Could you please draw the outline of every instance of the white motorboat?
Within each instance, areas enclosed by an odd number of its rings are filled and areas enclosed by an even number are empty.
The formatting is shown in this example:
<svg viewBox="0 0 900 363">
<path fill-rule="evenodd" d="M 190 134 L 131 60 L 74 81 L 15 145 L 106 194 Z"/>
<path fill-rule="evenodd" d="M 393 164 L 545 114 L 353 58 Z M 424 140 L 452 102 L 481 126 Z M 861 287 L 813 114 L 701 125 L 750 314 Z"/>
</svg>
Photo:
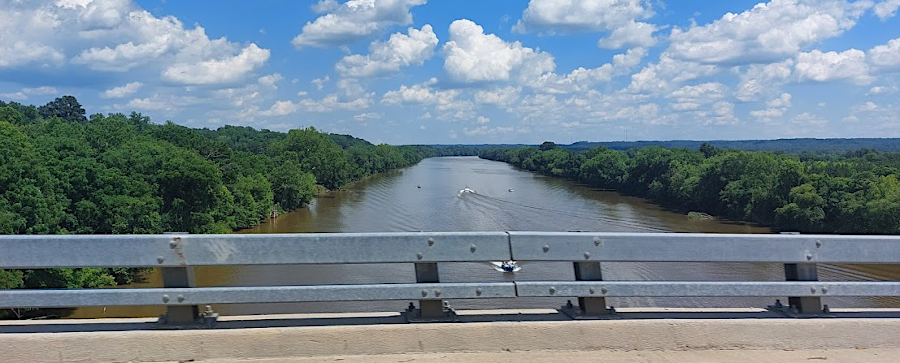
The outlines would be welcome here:
<svg viewBox="0 0 900 363">
<path fill-rule="evenodd" d="M 501 262 L 490 262 L 496 271 L 507 273 L 512 273 L 517 272 L 521 270 L 521 266 L 518 265 L 517 261 L 511 260 Z"/>
</svg>

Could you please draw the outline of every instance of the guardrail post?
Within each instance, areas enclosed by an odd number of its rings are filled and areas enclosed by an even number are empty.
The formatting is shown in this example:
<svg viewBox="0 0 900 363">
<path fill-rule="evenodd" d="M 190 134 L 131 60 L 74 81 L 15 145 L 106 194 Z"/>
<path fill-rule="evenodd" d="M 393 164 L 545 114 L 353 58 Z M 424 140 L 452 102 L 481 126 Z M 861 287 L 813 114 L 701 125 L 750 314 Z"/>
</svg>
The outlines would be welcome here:
<svg viewBox="0 0 900 363">
<path fill-rule="evenodd" d="M 817 267 L 815 263 L 797 263 L 793 264 L 785 264 L 785 281 L 818 281 L 817 271 Z M 788 297 L 789 304 L 789 308 L 796 310 L 800 314 L 817 314 L 822 313 L 821 299 L 818 297 Z M 782 232 L 780 234 L 799 235 L 799 232 Z"/>
<path fill-rule="evenodd" d="M 438 263 L 415 263 L 416 283 L 438 283 L 439 281 Z M 429 319 L 435 319 L 444 317 L 443 303 L 442 300 L 435 300 L 419 300 L 420 310 L 420 318 Z"/>
<path fill-rule="evenodd" d="M 601 268 L 599 262 L 574 262 L 575 277 L 576 281 L 602 281 L 602 276 Z M 605 297 L 578 297 L 578 304 L 582 314 L 590 316 L 608 314 Z"/>
<path fill-rule="evenodd" d="M 818 281 L 816 264 L 812 263 L 801 263 L 799 264 L 785 264 L 785 273 L 786 281 Z M 790 307 L 797 310 L 801 314 L 817 314 L 822 313 L 821 297 L 788 297 Z"/>
<path fill-rule="evenodd" d="M 189 266 L 181 267 L 162 267 L 161 271 L 163 287 L 168 288 L 191 288 L 196 287 L 194 268 Z M 175 306 L 167 305 L 167 309 L 165 315 L 165 322 L 169 324 L 194 324 L 201 318 L 199 306 L 195 305 L 189 306 Z M 170 245 L 171 248 L 181 250 L 181 237 L 173 236 Z M 164 303 L 171 301 L 179 302 L 185 298 L 182 296 L 163 296 Z M 187 234 L 185 233 L 164 233 L 167 234 Z"/>
</svg>

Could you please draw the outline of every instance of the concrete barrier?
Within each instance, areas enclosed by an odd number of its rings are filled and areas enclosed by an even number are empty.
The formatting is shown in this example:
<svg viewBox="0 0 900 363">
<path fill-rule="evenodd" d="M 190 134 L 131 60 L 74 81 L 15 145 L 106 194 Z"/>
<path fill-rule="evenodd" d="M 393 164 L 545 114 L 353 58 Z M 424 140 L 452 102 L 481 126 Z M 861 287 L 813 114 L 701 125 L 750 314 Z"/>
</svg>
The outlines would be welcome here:
<svg viewBox="0 0 900 363">
<path fill-rule="evenodd" d="M 7 362 L 143 362 L 233 359 L 244 359 L 421 353 L 561 351 L 590 351 L 595 350 L 646 351 L 737 350 L 900 348 L 900 319 L 870 318 L 796 319 L 779 318 L 763 313 L 757 318 L 717 319 L 674 319 L 670 318 L 616 319 L 588 321 L 564 321 L 558 315 L 546 312 L 480 312 L 506 316 L 506 321 L 477 322 L 476 318 L 463 323 L 413 324 L 391 324 L 400 321 L 396 314 L 370 315 L 356 319 L 345 316 L 292 316 L 296 319 L 341 319 L 342 325 L 251 328 L 227 325 L 229 321 L 255 321 L 258 327 L 278 325 L 289 319 L 262 320 L 244 317 L 226 319 L 218 329 L 176 330 L 114 330 L 110 326 L 135 323 L 129 320 L 66 321 L 39 325 L 43 328 L 56 324 L 59 332 L 25 332 L 31 323 L 4 322 L 0 327 L 8 333 L 0 333 L 0 356 Z M 74 331 L 77 324 L 93 324 L 97 331 Z M 381 324 L 368 325 L 365 319 L 380 319 Z M 136 324 L 147 324 L 145 319 Z"/>
</svg>

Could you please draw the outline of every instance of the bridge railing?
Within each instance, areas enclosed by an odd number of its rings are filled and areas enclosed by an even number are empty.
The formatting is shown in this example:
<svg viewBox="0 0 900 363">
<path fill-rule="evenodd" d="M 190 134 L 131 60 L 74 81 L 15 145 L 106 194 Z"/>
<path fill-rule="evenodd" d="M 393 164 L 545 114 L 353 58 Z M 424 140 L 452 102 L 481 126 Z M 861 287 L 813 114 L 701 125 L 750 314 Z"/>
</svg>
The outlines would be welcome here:
<svg viewBox="0 0 900 363">
<path fill-rule="evenodd" d="M 169 322 L 184 323 L 195 321 L 201 315 L 198 306 L 209 304 L 334 301 L 418 300 L 420 308 L 407 311 L 411 319 L 438 320 L 452 318 L 452 313 L 444 308 L 442 300 L 531 297 L 577 297 L 578 305 L 563 310 L 575 318 L 607 314 L 605 297 L 714 297 L 755 296 L 788 297 L 788 308 L 801 315 L 822 313 L 821 297 L 831 296 L 900 296 L 900 282 L 888 281 L 818 281 L 816 263 L 900 264 L 900 236 L 768 235 L 652 233 L 454 232 L 382 233 L 215 235 L 168 234 L 162 235 L 138 235 L 0 236 L 0 268 L 15 269 L 78 267 L 161 267 L 163 288 L 0 290 L 0 308 L 37 308 L 132 305 L 165 305 Z M 194 266 L 309 264 L 353 264 L 358 263 L 414 263 L 417 284 L 388 283 L 384 284 L 237 287 L 196 287 L 193 276 Z M 646 262 L 756 262 L 785 264 L 785 282 L 747 281 L 603 281 L 600 263 L 625 261 Z M 535 281 L 440 283 L 438 262 L 507 261 L 572 261 L 576 281 Z"/>
</svg>

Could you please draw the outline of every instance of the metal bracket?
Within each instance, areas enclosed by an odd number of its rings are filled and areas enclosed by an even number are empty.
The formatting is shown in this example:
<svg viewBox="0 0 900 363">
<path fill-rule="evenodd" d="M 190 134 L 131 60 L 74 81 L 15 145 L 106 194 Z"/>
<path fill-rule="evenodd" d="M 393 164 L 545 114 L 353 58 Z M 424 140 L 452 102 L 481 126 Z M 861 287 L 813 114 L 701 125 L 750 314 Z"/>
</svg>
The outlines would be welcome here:
<svg viewBox="0 0 900 363">
<path fill-rule="evenodd" d="M 830 309 L 828 305 L 824 305 L 821 313 L 801 313 L 796 307 L 782 304 L 780 299 L 776 299 L 775 304 L 767 306 L 766 310 L 791 318 L 835 318 L 836 316 L 830 312 Z"/>
<path fill-rule="evenodd" d="M 588 314 L 579 306 L 573 305 L 570 299 L 566 304 L 559 308 L 558 311 L 563 314 L 574 320 L 600 320 L 620 318 L 616 313 L 615 308 L 612 306 L 606 309 L 604 313 L 598 314 Z"/>
<path fill-rule="evenodd" d="M 161 329 L 186 329 L 207 328 L 211 329 L 216 327 L 217 321 L 219 314 L 214 312 L 210 305 L 206 305 L 204 312 L 200 313 L 198 317 L 191 323 L 170 323 L 168 314 L 163 314 L 158 317 L 157 324 Z"/>
<path fill-rule="evenodd" d="M 438 317 L 429 316 L 423 317 L 421 310 L 415 307 L 414 303 L 410 302 L 409 306 L 405 311 L 400 314 L 405 317 L 405 318 L 408 323 L 436 323 L 459 322 L 461 321 L 455 311 L 451 308 L 447 302 L 445 301 L 443 305 L 443 315 Z"/>
</svg>

